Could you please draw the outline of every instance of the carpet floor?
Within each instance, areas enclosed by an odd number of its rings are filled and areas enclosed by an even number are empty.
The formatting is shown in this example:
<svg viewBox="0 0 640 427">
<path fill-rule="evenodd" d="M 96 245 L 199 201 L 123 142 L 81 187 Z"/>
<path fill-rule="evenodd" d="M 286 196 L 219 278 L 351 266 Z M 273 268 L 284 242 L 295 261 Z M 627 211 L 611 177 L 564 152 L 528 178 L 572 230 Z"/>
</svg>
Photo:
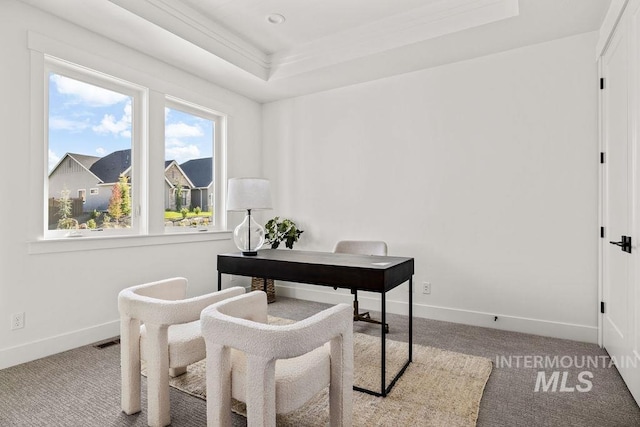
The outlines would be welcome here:
<svg viewBox="0 0 640 427">
<path fill-rule="evenodd" d="M 592 388 L 586 392 L 535 391 L 539 368 L 521 365 L 507 366 L 501 361 L 525 356 L 606 358 L 606 352 L 597 345 L 415 318 L 414 323 L 414 343 L 491 359 L 494 365 L 480 404 L 477 426 L 640 426 L 640 411 L 615 368 L 603 363 L 590 367 Z M 86 346 L 0 371 L 0 426 L 97 426 L 146 426 L 146 397 L 143 391 L 143 411 L 129 417 L 120 411 L 120 389 L 119 344 L 103 348 Z M 206 426 L 206 402 L 175 389 L 170 390 L 172 426 Z M 279 297 L 277 301 L 269 306 L 270 315 L 298 320 L 324 309 L 328 305 Z M 406 316 L 388 315 L 391 340 L 406 341 Z M 565 369 L 570 379 L 567 384 L 575 388 L 578 374 L 587 369 L 574 366 Z M 375 325 L 355 323 L 354 331 L 375 335 L 380 331 Z M 246 418 L 233 414 L 233 427 L 246 426 Z M 547 380 L 553 370 L 547 370 Z"/>
<path fill-rule="evenodd" d="M 353 391 L 353 417 L 354 427 L 380 425 L 472 427 L 476 425 L 481 397 L 492 368 L 492 362 L 488 359 L 414 344 L 413 361 L 385 399 L 361 392 Z M 372 390 L 380 390 L 380 337 L 360 333 L 354 333 L 354 384 Z M 325 427 L 329 421 L 328 387 L 296 411 L 277 415 L 277 425 L 283 427 Z M 170 379 L 171 386 L 206 400 L 206 362 L 202 361 L 189 366 L 186 374 Z M 402 367 L 408 358 L 408 344 L 387 339 L 386 346 L 386 373 L 387 383 Z M 233 411 L 246 416 L 245 403 L 234 400 Z M 292 323 L 285 319 L 270 316 L 269 323 L 281 324 Z"/>
</svg>

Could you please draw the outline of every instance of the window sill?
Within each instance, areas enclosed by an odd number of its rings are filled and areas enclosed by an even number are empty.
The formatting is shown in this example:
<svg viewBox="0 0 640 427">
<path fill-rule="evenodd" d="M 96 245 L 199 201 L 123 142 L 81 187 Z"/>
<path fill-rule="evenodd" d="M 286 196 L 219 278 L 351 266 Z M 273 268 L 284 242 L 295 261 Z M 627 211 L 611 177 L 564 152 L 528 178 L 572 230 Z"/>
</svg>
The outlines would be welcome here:
<svg viewBox="0 0 640 427">
<path fill-rule="evenodd" d="M 153 235 L 127 235 L 103 237 L 94 237 L 66 238 L 41 240 L 28 242 L 28 254 L 40 254 L 70 252 L 91 250 L 123 248 L 160 245 L 184 243 L 192 243 L 225 240 L 230 240 L 232 237 L 232 231 L 208 231 L 188 233 L 184 232 Z"/>
</svg>

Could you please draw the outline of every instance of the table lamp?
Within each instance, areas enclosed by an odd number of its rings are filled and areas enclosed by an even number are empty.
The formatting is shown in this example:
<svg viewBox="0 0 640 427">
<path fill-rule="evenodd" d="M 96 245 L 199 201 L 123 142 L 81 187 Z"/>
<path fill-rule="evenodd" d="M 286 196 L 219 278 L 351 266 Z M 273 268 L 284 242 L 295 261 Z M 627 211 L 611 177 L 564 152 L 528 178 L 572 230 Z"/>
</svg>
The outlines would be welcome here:
<svg viewBox="0 0 640 427">
<path fill-rule="evenodd" d="M 243 255 L 248 256 L 255 256 L 264 243 L 265 239 L 264 231 L 263 227 L 254 220 L 251 215 L 252 210 L 272 209 L 269 180 L 258 178 L 232 178 L 228 180 L 228 186 L 227 211 L 242 211 L 246 210 L 247 214 L 243 222 L 236 227 L 234 231 L 234 241 L 237 247 L 241 250 Z"/>
</svg>

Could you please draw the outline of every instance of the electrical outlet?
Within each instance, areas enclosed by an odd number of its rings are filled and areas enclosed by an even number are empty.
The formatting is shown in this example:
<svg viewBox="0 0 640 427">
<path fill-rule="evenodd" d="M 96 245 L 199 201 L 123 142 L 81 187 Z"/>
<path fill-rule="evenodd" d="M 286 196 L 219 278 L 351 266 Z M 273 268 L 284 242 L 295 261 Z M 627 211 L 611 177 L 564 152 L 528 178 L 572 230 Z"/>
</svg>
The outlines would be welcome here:
<svg viewBox="0 0 640 427">
<path fill-rule="evenodd" d="M 26 313 L 22 312 L 20 313 L 16 313 L 11 315 L 11 330 L 13 330 L 20 329 L 24 327 L 24 320 L 25 314 Z"/>
<path fill-rule="evenodd" d="M 431 284 L 428 282 L 423 282 L 423 294 L 430 294 L 431 292 Z"/>
</svg>

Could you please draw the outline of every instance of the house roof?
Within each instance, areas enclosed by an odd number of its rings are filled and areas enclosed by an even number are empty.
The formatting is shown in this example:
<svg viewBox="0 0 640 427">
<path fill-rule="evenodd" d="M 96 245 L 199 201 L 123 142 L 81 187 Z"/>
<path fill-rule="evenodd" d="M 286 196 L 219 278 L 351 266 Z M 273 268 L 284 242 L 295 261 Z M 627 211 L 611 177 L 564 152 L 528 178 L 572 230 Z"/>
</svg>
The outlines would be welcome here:
<svg viewBox="0 0 640 427">
<path fill-rule="evenodd" d="M 96 176 L 102 183 L 107 184 L 114 183 L 119 180 L 119 176 L 131 168 L 131 149 L 126 149 L 113 152 L 101 158 L 94 156 L 71 153 L 65 155 L 71 157 Z M 165 160 L 165 170 L 173 163 L 178 167 L 195 188 L 207 188 L 212 182 L 212 157 L 193 159 L 179 165 L 173 160 Z"/>
<path fill-rule="evenodd" d="M 188 183 L 188 187 L 191 188 L 197 187 L 190 178 L 175 160 L 166 160 L 165 163 L 165 180 L 169 185 L 172 188 L 176 187 L 174 183 L 170 181 L 166 174 L 172 165 L 175 165 L 175 167 L 184 177 Z"/>
<path fill-rule="evenodd" d="M 212 157 L 193 159 L 181 164 L 180 167 L 197 189 L 198 188 L 205 188 L 209 186 L 213 180 L 212 169 Z"/>
<path fill-rule="evenodd" d="M 113 152 L 95 162 L 90 168 L 90 171 L 100 178 L 105 183 L 114 183 L 118 181 L 120 175 L 130 168 L 131 164 L 131 149 L 126 149 Z"/>
<path fill-rule="evenodd" d="M 80 154 L 74 153 L 66 153 L 49 172 L 49 177 L 53 175 L 62 163 L 63 164 L 66 158 L 70 158 L 91 173 L 90 169 L 92 165 L 100 159 L 100 157 Z M 96 176 L 97 179 L 100 180 L 100 178 Z"/>
<path fill-rule="evenodd" d="M 73 158 L 79 163 L 87 169 L 90 169 L 93 164 L 97 161 L 101 159 L 100 157 L 73 153 L 68 153 L 69 156 Z"/>
</svg>

